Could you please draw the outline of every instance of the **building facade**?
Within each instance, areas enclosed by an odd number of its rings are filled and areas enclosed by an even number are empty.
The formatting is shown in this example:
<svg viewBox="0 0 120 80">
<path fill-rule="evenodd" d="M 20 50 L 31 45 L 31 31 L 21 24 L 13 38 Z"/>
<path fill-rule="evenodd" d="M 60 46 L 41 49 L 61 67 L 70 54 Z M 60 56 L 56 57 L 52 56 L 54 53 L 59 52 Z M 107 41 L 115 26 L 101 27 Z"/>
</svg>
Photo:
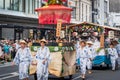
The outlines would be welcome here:
<svg viewBox="0 0 120 80">
<path fill-rule="evenodd" d="M 38 16 L 36 12 L 35 13 L 35 9 L 40 7 L 44 5 L 45 4 L 44 0 L 0 0 L 0 39 L 15 39 L 32 38 L 36 39 L 38 38 L 42 38 L 44 36 L 48 37 L 47 33 L 51 31 L 48 30 L 54 30 L 55 32 L 55 28 L 53 28 L 57 25 L 42 25 L 38 24 Z M 92 12 L 92 5 L 91 1 L 93 0 L 67 0 L 67 2 L 63 5 L 73 8 L 72 15 L 71 23 L 79 23 L 84 21 L 89 22 L 93 21 L 92 20 L 92 16 L 91 18 Z M 40 36 L 41 35 L 43 36 Z"/>
<path fill-rule="evenodd" d="M 110 4 L 109 8 L 110 10 L 109 11 L 111 12 L 120 13 L 120 0 L 109 0 L 109 4 Z"/>
<path fill-rule="evenodd" d="M 109 24 L 114 27 L 120 28 L 120 13 L 112 12 L 110 12 L 110 20 Z"/>
<path fill-rule="evenodd" d="M 109 20 L 108 22 L 109 18 L 109 0 L 92 0 L 92 10 L 93 14 L 92 15 L 92 20 L 93 18 L 92 22 L 97 23 L 101 25 L 110 25 L 108 24 Z"/>
<path fill-rule="evenodd" d="M 92 5 L 91 0 L 68 0 L 68 6 L 72 8 L 73 8 L 72 17 L 71 23 L 78 23 L 86 21 L 87 22 L 91 22 L 92 20 L 92 16 L 91 18 L 92 12 Z"/>
<path fill-rule="evenodd" d="M 109 4 L 110 6 L 109 7 L 110 11 L 109 9 L 110 13 L 110 16 L 109 14 L 110 18 L 110 22 L 109 22 L 111 26 L 115 27 L 120 28 L 120 0 L 109 0 L 110 3 Z"/>
<path fill-rule="evenodd" d="M 1 16 L 0 21 L 0 38 L 7 39 L 21 39 L 31 37 L 29 36 L 36 38 L 37 36 L 37 32 L 38 32 L 40 31 L 35 28 L 39 27 L 38 22 L 38 18 L 37 20 L 38 16 L 36 12 L 35 13 L 35 8 L 37 8 L 41 6 L 41 1 L 39 0 L 0 0 L 0 18 Z M 30 35 L 30 33 L 32 33 L 35 35 Z M 32 28 L 32 32 L 31 30 Z"/>
</svg>

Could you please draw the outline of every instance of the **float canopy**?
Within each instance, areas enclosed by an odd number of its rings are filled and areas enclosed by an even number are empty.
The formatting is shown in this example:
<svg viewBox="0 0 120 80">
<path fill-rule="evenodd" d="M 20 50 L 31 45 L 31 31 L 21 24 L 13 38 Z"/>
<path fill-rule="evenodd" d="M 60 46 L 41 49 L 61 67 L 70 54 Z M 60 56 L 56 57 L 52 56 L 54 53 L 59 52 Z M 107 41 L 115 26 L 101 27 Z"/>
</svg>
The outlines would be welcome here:
<svg viewBox="0 0 120 80">
<path fill-rule="evenodd" d="M 64 23 L 67 24 L 65 23 L 70 23 L 71 15 L 71 13 L 72 9 L 64 6 L 62 5 L 47 5 L 49 6 L 44 6 L 40 8 L 35 9 L 36 12 L 37 10 L 39 19 L 39 24 L 57 24 L 57 20 L 62 20 L 63 25 Z"/>
</svg>

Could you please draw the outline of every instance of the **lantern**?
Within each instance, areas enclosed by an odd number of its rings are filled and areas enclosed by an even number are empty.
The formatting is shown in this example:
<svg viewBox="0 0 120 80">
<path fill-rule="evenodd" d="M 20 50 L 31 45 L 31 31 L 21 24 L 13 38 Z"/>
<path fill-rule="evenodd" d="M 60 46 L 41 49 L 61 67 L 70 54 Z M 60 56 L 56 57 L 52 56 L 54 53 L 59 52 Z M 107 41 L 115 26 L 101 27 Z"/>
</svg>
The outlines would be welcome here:
<svg viewBox="0 0 120 80">
<path fill-rule="evenodd" d="M 95 36 L 98 36 L 98 32 L 93 32 L 94 37 Z"/>
<path fill-rule="evenodd" d="M 72 32 L 74 33 L 71 35 L 76 36 L 79 34 L 77 32 Z"/>
</svg>

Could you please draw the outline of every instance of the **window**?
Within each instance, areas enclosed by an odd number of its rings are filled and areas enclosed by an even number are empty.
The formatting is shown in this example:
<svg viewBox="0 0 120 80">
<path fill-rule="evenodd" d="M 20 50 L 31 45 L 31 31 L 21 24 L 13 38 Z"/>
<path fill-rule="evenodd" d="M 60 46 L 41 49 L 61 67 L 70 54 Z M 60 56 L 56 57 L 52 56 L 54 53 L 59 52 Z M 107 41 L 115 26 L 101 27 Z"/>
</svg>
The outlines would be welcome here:
<svg viewBox="0 0 120 80">
<path fill-rule="evenodd" d="M 29 0 L 29 7 L 28 7 L 30 11 L 29 12 L 31 15 L 32 13 L 32 0 Z"/>
<path fill-rule="evenodd" d="M 34 14 L 36 13 L 37 15 L 37 12 L 35 12 L 35 9 L 41 7 L 41 0 L 0 0 L 0 9 L 4 9 L 9 10 L 18 11 L 27 13 Z"/>
<path fill-rule="evenodd" d="M 88 14 L 89 14 L 88 11 L 87 4 L 86 7 L 86 20 L 87 22 Z"/>
<path fill-rule="evenodd" d="M 89 6 L 89 14 L 90 12 L 89 17 L 89 22 L 91 22 L 92 18 L 91 14 L 92 16 L 92 8 L 93 7 Z"/>
<path fill-rule="evenodd" d="M 107 1 L 104 1 L 104 12 L 105 12 L 109 11 L 107 9 Z"/>
<path fill-rule="evenodd" d="M 10 10 L 10 0 L 5 0 L 5 9 Z"/>
<path fill-rule="evenodd" d="M 19 11 L 21 11 L 22 13 L 23 9 L 22 6 L 23 8 L 23 0 L 19 0 Z"/>
<path fill-rule="evenodd" d="M 25 0 L 23 0 L 22 5 L 22 11 L 25 12 L 26 10 L 25 11 L 26 4 Z"/>
<path fill-rule="evenodd" d="M 0 9 L 3 9 L 4 8 L 3 3 L 4 5 L 4 1 L 2 0 L 0 0 Z"/>
<path fill-rule="evenodd" d="M 11 1 L 9 2 L 10 6 L 9 10 L 19 11 L 19 0 L 5 0 L 7 1 Z M 5 3 L 6 3 L 6 2 L 5 1 Z M 6 6 L 6 5 L 5 4 L 5 6 Z"/>
<path fill-rule="evenodd" d="M 19 0 L 14 0 L 14 9 L 15 11 L 19 11 Z"/>
<path fill-rule="evenodd" d="M 37 3 L 37 8 L 41 6 L 39 6 L 39 1 L 38 0 L 36 1 Z"/>
<path fill-rule="evenodd" d="M 35 0 L 35 9 L 39 8 L 40 7 L 38 3 L 38 0 Z M 35 12 L 36 14 L 38 13 L 36 12 Z"/>
<path fill-rule="evenodd" d="M 100 6 L 100 2 L 97 2 L 100 0 L 96 1 L 96 2 L 98 5 L 99 8 Z"/>
<path fill-rule="evenodd" d="M 98 0 L 94 0 L 94 7 L 98 7 L 99 3 Z"/>
<path fill-rule="evenodd" d="M 28 13 L 30 13 L 30 0 L 28 0 L 27 4 L 28 2 Z"/>
<path fill-rule="evenodd" d="M 32 0 L 32 13 L 35 14 L 35 0 Z"/>
<path fill-rule="evenodd" d="M 25 4 L 26 2 L 25 7 L 25 12 L 28 13 L 29 11 L 29 6 L 28 8 L 29 3 L 27 2 L 30 0 L 25 0 Z"/>
<path fill-rule="evenodd" d="M 29 7 L 25 9 L 27 9 L 29 14 L 35 14 L 35 9 L 38 8 L 39 0 L 28 0 L 28 4 L 27 2 L 28 6 Z"/>
<path fill-rule="evenodd" d="M 82 17 L 81 15 L 82 21 L 84 20 L 83 18 L 84 14 L 83 16 L 84 12 L 84 8 L 83 10 L 84 6 L 84 4 L 82 4 Z"/>
<path fill-rule="evenodd" d="M 72 18 L 74 18 L 75 20 L 76 16 L 76 7 L 72 7 L 73 11 L 72 12 Z"/>
<path fill-rule="evenodd" d="M 37 0 L 35 0 L 35 9 L 39 7 L 36 6 L 38 6 L 37 2 L 39 1 Z"/>
</svg>

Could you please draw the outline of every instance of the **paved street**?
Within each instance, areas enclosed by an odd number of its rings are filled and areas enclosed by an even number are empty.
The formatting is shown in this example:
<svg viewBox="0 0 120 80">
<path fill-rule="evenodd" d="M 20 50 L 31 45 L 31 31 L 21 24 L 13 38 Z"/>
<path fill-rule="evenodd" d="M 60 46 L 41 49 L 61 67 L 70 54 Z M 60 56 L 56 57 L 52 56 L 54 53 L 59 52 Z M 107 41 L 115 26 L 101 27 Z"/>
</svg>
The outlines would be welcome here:
<svg viewBox="0 0 120 80">
<path fill-rule="evenodd" d="M 120 79 L 120 69 L 116 71 L 114 71 L 114 72 L 110 70 L 105 68 L 100 68 L 102 69 L 98 68 L 95 68 L 95 70 L 93 70 L 93 74 L 89 75 L 88 73 L 87 76 L 86 80 L 116 80 Z M 0 64 L 0 80 L 18 80 L 18 74 L 17 67 L 15 66 L 11 66 L 10 63 L 6 63 L 8 64 Z M 73 76 L 73 80 L 81 80 L 79 77 L 80 73 L 78 73 Z M 29 80 L 34 80 L 33 76 L 30 76 Z M 53 79 L 50 78 L 50 80 L 59 80 L 57 78 Z M 66 79 L 64 80 L 69 80 L 66 76 Z"/>
<path fill-rule="evenodd" d="M 85 80 L 120 80 L 120 0 L 0 0 L 0 80 L 19 80 L 19 73 L 20 72 L 22 78 L 26 78 L 28 77 L 26 73 L 28 65 L 28 63 L 37 64 L 37 68 L 41 70 L 42 78 L 45 78 L 48 73 L 48 64 L 52 74 L 53 73 L 59 76 L 59 72 L 63 72 L 65 76 L 70 73 L 75 73 L 75 64 L 79 64 L 81 68 L 81 72 L 76 70 L 76 74 L 64 77 L 59 78 L 53 75 L 47 76 L 49 80 L 82 80 L 81 77 L 84 78 L 85 76 Z M 92 74 L 84 73 L 87 66 L 90 70 L 91 64 L 96 65 L 92 69 Z M 19 72 L 18 71 L 18 65 L 11 66 L 11 61 L 22 65 L 19 68 Z M 35 74 L 29 76 L 29 80 L 35 80 L 37 76 Z M 116 68 L 118 68 L 116 71 L 111 71 Z M 111 69 L 111 65 L 108 69 L 110 63 L 112 66 L 112 70 Z M 54 71 L 58 69 L 58 72 Z M 32 70 L 35 67 L 33 66 Z M 41 75 L 39 78 L 41 79 Z M 39 72 L 39 70 L 36 71 Z"/>
</svg>

